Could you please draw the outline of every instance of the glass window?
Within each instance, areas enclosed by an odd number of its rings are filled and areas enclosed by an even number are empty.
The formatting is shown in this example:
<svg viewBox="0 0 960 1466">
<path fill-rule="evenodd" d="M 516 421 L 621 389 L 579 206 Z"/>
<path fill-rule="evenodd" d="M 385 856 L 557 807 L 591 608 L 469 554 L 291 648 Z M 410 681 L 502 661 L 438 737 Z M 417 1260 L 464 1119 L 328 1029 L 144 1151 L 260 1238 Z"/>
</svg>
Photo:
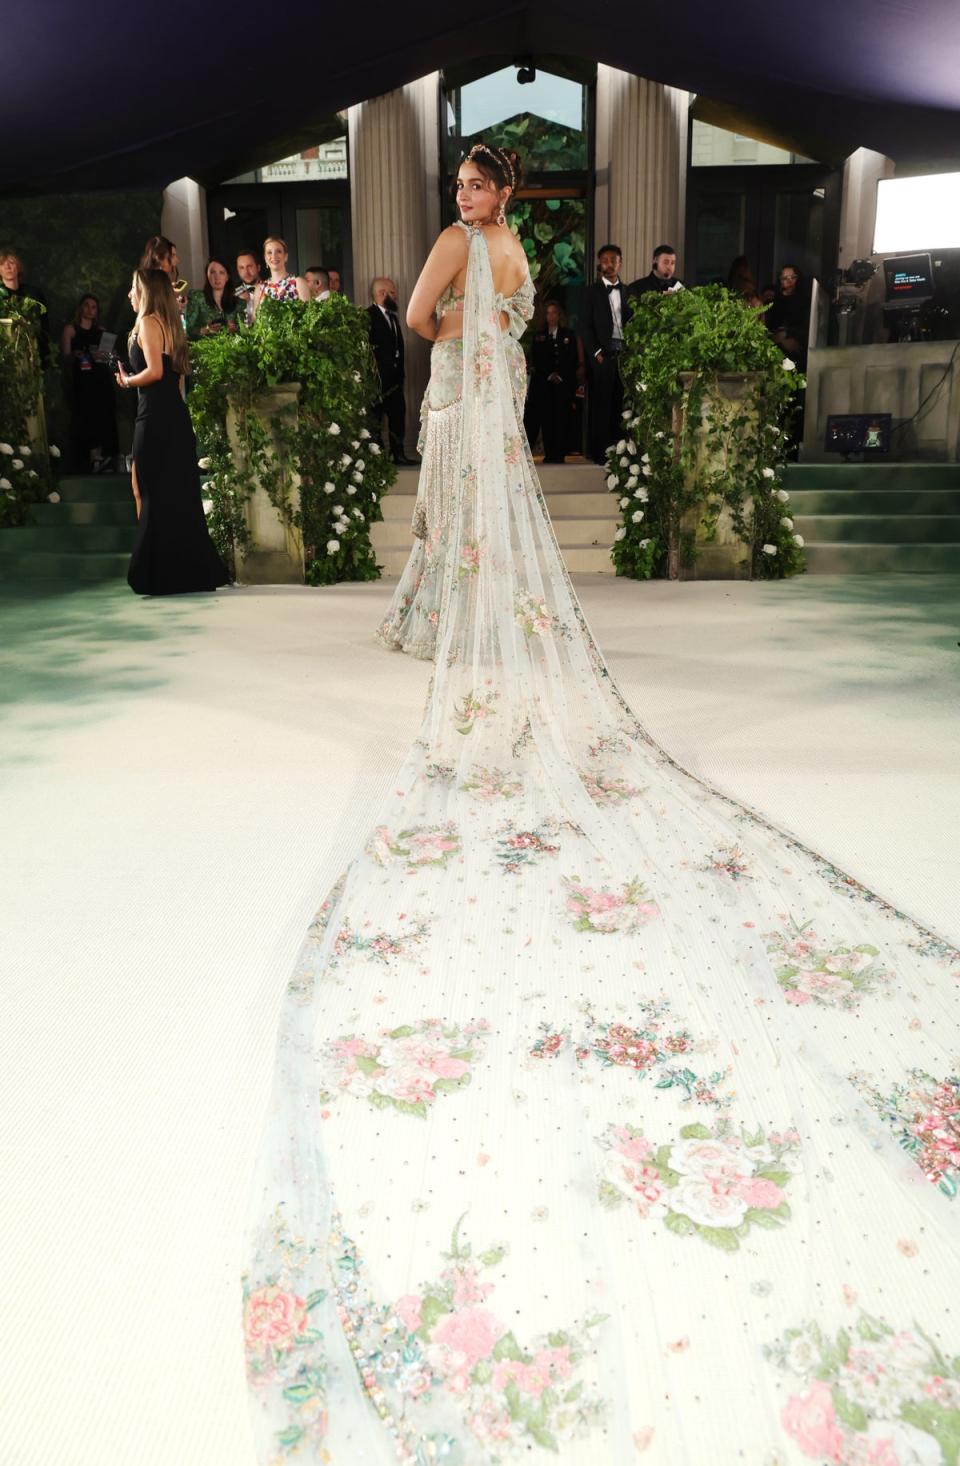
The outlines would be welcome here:
<svg viewBox="0 0 960 1466">
<path fill-rule="evenodd" d="M 732 166 L 807 163 L 811 160 L 801 155 L 720 127 L 695 119 L 692 124 L 691 149 L 692 166 Z"/>
<path fill-rule="evenodd" d="M 449 91 L 447 113 L 450 148 L 449 168 L 456 168 L 460 146 L 467 152 L 472 143 L 482 138 L 496 146 L 515 148 L 521 155 L 526 176 L 546 172 L 573 172 L 587 169 L 586 87 L 580 82 L 537 68 L 535 81 L 520 85 L 516 67 L 508 67 Z"/>
</svg>

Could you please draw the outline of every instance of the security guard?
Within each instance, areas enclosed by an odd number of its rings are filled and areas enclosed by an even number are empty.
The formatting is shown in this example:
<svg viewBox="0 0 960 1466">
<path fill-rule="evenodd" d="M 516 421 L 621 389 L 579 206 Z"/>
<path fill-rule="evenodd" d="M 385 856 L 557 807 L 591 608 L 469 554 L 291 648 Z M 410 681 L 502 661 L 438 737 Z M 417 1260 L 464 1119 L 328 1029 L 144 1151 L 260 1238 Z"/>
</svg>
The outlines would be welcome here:
<svg viewBox="0 0 960 1466">
<path fill-rule="evenodd" d="M 530 354 L 531 374 L 527 420 L 528 438 L 533 445 L 538 430 L 542 431 L 545 463 L 563 463 L 570 432 L 570 422 L 577 382 L 578 353 L 575 333 L 561 324 L 561 308 L 556 301 L 548 301 L 545 311 L 545 328 L 534 336 Z"/>
</svg>

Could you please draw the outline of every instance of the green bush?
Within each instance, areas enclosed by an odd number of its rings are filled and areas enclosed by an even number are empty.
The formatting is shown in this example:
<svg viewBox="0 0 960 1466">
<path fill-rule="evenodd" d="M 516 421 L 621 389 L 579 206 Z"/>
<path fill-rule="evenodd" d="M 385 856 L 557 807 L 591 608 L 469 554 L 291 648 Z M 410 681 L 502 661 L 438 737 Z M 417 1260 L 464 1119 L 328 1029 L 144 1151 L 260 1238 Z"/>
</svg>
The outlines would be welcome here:
<svg viewBox="0 0 960 1466">
<path fill-rule="evenodd" d="M 719 285 L 661 294 L 652 292 L 641 295 L 625 331 L 626 349 L 621 359 L 625 393 L 623 437 L 607 454 L 608 488 L 620 502 L 621 520 L 613 550 L 616 573 L 637 578 L 666 573 L 671 546 L 678 552 L 681 565 L 695 560 L 693 537 L 681 534 L 681 520 L 688 509 L 697 508 L 709 531 L 724 507 L 730 509 L 736 534 L 750 547 L 752 575 L 778 578 L 802 570 L 801 538 L 794 533 L 782 480 L 785 450 L 784 421 L 792 399 L 805 382 L 773 342 L 759 312 Z M 750 374 L 752 380 L 746 398 L 733 402 L 716 396 L 717 376 L 724 373 Z M 697 460 L 697 435 L 702 413 L 712 449 L 707 465 Z M 692 373 L 682 428 L 678 433 L 676 409 L 685 395 L 680 373 Z"/>
<path fill-rule="evenodd" d="M 0 318 L 11 321 L 11 326 L 0 326 L 0 527 L 22 524 L 29 518 L 29 504 L 45 499 L 52 489 L 50 453 L 58 457 L 59 449 L 48 450 L 44 441 L 30 434 L 29 419 L 36 411 L 42 391 L 43 379 L 38 343 L 39 330 L 45 310 L 38 302 L 7 295 L 0 299 Z"/>
<path fill-rule="evenodd" d="M 379 385 L 369 344 L 367 314 L 336 294 L 325 301 L 283 303 L 265 299 L 251 328 L 217 335 L 192 343 L 193 385 L 188 400 L 207 479 L 203 488 L 212 505 L 207 523 L 220 552 L 231 561 L 250 541 L 244 519 L 245 502 L 258 479 L 281 514 L 302 531 L 306 553 L 306 582 L 316 585 L 377 578 L 380 572 L 369 540 L 369 524 L 382 518 L 380 499 L 395 477 L 395 466 L 369 432 L 369 405 L 379 397 Z M 269 432 L 252 408 L 261 392 L 284 383 L 299 383 L 295 412 L 277 412 Z M 233 454 L 227 435 L 227 411 L 235 409 L 241 455 Z M 300 477 L 300 507 L 291 509 L 288 489 L 294 473 Z"/>
</svg>

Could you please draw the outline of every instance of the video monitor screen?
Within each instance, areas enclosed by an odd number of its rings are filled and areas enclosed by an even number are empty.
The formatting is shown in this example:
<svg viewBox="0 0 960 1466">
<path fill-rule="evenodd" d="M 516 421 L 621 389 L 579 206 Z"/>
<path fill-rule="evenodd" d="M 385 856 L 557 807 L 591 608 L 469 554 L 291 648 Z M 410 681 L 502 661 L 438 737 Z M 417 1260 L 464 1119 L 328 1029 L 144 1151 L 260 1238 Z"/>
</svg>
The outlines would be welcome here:
<svg viewBox="0 0 960 1466">
<path fill-rule="evenodd" d="M 826 452 L 853 455 L 889 452 L 892 417 L 889 413 L 868 414 L 830 415 L 827 419 L 824 447 Z"/>
<path fill-rule="evenodd" d="M 926 253 L 884 260 L 886 287 L 886 298 L 889 303 L 916 303 L 929 299 L 934 293 L 933 273 L 930 254 Z"/>
</svg>

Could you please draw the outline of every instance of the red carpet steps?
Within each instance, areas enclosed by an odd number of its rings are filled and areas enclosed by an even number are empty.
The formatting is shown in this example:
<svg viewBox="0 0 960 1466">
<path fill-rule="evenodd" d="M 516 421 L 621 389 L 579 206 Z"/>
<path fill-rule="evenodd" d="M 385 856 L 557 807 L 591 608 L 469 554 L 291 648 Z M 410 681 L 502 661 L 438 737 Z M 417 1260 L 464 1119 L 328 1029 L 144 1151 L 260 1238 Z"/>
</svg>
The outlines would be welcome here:
<svg viewBox="0 0 960 1466">
<path fill-rule="evenodd" d="M 791 498 L 787 507 L 798 533 L 804 536 L 807 571 L 812 574 L 872 574 L 893 572 L 946 573 L 960 571 L 960 464 L 841 464 L 798 464 L 787 467 L 785 484 Z"/>
<path fill-rule="evenodd" d="M 571 463 L 560 465 L 538 465 L 538 472 L 565 564 L 571 572 L 613 572 L 610 551 L 618 521 L 617 501 L 606 489 L 604 472 L 594 464 Z M 412 543 L 410 528 L 418 480 L 418 469 L 399 469 L 396 483 L 382 501 L 384 521 L 373 526 L 371 536 L 377 559 L 385 575 L 399 575 L 406 563 Z"/>
<path fill-rule="evenodd" d="M 0 530 L 0 582 L 51 581 L 68 584 L 101 582 L 125 578 L 136 529 L 136 516 L 128 474 L 66 475 L 59 484 L 60 503 L 42 503 L 31 506 L 29 524 Z"/>
</svg>

